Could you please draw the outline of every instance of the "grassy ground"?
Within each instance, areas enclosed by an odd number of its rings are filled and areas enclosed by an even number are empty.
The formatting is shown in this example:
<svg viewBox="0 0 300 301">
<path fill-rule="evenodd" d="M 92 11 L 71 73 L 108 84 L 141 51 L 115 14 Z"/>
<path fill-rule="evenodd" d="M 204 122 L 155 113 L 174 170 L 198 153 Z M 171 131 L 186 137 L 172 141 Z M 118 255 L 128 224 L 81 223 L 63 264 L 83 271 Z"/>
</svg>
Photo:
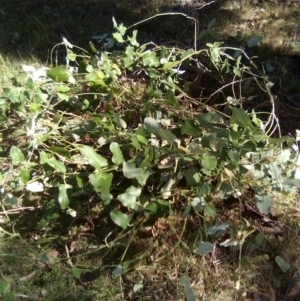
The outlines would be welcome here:
<svg viewBox="0 0 300 301">
<path fill-rule="evenodd" d="M 300 289 L 299 270 L 300 266 L 298 229 L 300 221 L 298 198 L 293 199 L 280 199 L 274 211 L 286 225 L 285 234 L 263 229 L 264 240 L 256 230 L 248 239 L 241 252 L 230 252 L 227 248 L 217 247 L 212 254 L 204 256 L 197 255 L 198 242 L 203 236 L 203 221 L 195 215 L 184 219 L 180 212 L 174 212 L 167 219 L 163 218 L 153 227 L 135 228 L 116 236 L 116 227 L 106 220 L 103 208 L 96 209 L 87 216 L 81 216 L 77 221 L 67 220 L 59 221 L 53 233 L 35 231 L 35 225 L 40 216 L 38 211 L 25 211 L 15 220 L 12 215 L 9 222 L 1 211 L 0 226 L 18 235 L 14 236 L 6 235 L 0 230 L 0 278 L 11 285 L 10 289 L 18 294 L 20 300 L 173 300 L 184 300 L 189 293 L 189 285 L 183 285 L 182 275 L 188 275 L 195 297 L 187 300 L 244 300 L 297 300 Z M 150 3 L 146 0 L 110 1 L 103 0 L 69 1 L 30 1 L 10 0 L 0 5 L 0 90 L 14 77 L 23 77 L 21 64 L 38 65 L 50 62 L 50 52 L 55 43 L 59 43 L 62 35 L 71 42 L 85 48 L 93 34 L 112 32 L 112 15 L 118 21 L 130 25 L 141 19 L 162 11 L 168 11 L 175 3 L 157 0 Z M 257 3 L 245 1 L 224 1 L 208 5 L 194 15 L 200 22 L 199 32 L 216 16 L 215 31 L 223 35 L 228 43 L 245 43 L 250 36 L 261 35 L 263 40 L 259 48 L 252 55 L 259 55 L 262 62 L 268 62 L 275 68 L 271 75 L 274 79 L 277 95 L 300 95 L 299 77 L 300 29 L 299 1 L 281 2 L 264 1 Z M 178 41 L 191 47 L 194 28 L 182 18 L 173 16 L 159 18 L 138 27 L 141 39 L 159 42 Z M 247 228 L 240 215 L 239 204 L 233 203 L 230 208 L 222 208 L 224 215 L 221 219 L 234 223 L 238 219 L 236 234 Z M 130 270 L 119 278 L 113 275 L 120 272 L 114 268 L 121 262 L 130 262 Z M 275 259 L 279 254 L 292 266 L 284 274 L 276 263 Z M 288 132 L 295 128 L 295 118 L 291 115 L 286 124 Z M 220 237 L 219 243 L 228 237 Z M 292 108 L 295 115 L 298 108 Z M 58 55 L 61 60 L 63 53 Z M 250 216 L 254 221 L 256 216 Z"/>
</svg>

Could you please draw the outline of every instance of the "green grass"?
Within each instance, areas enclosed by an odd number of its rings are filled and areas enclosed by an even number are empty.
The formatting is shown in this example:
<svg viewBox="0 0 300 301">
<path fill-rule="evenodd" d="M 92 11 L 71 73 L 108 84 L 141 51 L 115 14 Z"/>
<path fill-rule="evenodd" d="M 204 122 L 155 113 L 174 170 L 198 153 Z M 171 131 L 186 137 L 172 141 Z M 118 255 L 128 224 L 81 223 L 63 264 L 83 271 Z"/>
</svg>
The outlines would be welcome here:
<svg viewBox="0 0 300 301">
<path fill-rule="evenodd" d="M 116 227 L 103 218 L 102 208 L 82 217 L 74 224 L 67 220 L 60 220 L 55 233 L 49 233 L 35 230 L 35 222 L 40 216 L 38 211 L 33 213 L 21 210 L 17 219 L 12 217 L 9 224 L 6 219 L 1 226 L 11 232 L 20 233 L 22 238 L 2 235 L 0 239 L 0 278 L 11 284 L 11 289 L 18 294 L 27 296 L 27 300 L 113 300 L 185 300 L 185 289 L 180 280 L 181 275 L 188 275 L 197 300 L 273 300 L 272 291 L 276 292 L 277 300 L 285 300 L 290 289 L 297 280 L 299 265 L 299 242 L 297 230 L 300 220 L 297 209 L 299 205 L 296 198 L 279 200 L 280 206 L 275 208 L 289 229 L 283 241 L 272 234 L 265 234 L 265 240 L 259 245 L 255 240 L 255 232 L 243 247 L 242 258 L 224 248 L 216 248 L 212 255 L 201 256 L 197 255 L 197 245 L 203 234 L 203 225 L 196 216 L 190 216 L 184 229 L 184 219 L 180 212 L 174 212 L 171 217 L 159 221 L 154 228 L 134 229 L 123 233 L 123 239 L 116 238 Z M 60 41 L 61 34 L 74 44 L 86 48 L 93 33 L 112 32 L 112 16 L 128 25 L 159 12 L 162 6 L 167 10 L 173 3 L 164 1 L 120 1 L 32 1 L 9 0 L 2 4 L 3 13 L 0 17 L 4 29 L 0 33 L 0 91 L 9 84 L 11 78 L 25 79 L 20 64 L 38 65 L 50 63 L 50 53 L 53 46 Z M 243 1 L 240 8 L 232 10 L 229 2 L 208 6 L 199 12 L 200 31 L 216 16 L 215 31 L 227 38 L 236 36 L 237 31 L 242 31 L 237 43 L 245 43 L 250 36 L 260 35 L 264 38 L 254 54 L 261 56 L 263 61 L 269 61 L 277 67 L 272 76 L 278 80 L 278 89 L 298 94 L 300 88 L 293 59 L 288 56 L 300 54 L 299 14 L 297 5 L 274 4 L 265 0 L 260 6 L 250 5 L 250 1 Z M 153 20 L 138 27 L 142 39 L 158 41 L 178 41 L 189 46 L 193 45 L 193 26 L 180 17 L 168 16 Z M 288 254 L 291 267 L 286 274 L 282 273 L 275 262 L 275 257 L 283 252 Z M 112 272 L 121 261 L 131 262 L 130 270 L 120 277 L 113 277 Z M 38 261 L 50 250 L 58 251 L 57 258 L 45 266 Z M 140 291 L 134 292 L 134 286 L 140 282 L 144 285 Z M 74 251 L 70 251 L 72 243 L 76 244 Z M 75 267 L 80 269 L 81 275 L 76 274 Z M 33 277 L 28 277 L 33 271 L 37 271 Z M 230 210 L 225 211 L 226 215 L 231 215 Z M 63 52 L 58 54 L 59 58 L 63 57 Z"/>
</svg>

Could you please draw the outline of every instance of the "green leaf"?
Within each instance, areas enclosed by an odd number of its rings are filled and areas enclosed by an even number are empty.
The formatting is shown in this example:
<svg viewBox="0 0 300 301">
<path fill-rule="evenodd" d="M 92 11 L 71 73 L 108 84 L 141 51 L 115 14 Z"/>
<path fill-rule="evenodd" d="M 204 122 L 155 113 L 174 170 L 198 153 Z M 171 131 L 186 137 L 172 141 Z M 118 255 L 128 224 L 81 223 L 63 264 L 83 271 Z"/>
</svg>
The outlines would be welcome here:
<svg viewBox="0 0 300 301">
<path fill-rule="evenodd" d="M 8 192 L 5 196 L 5 204 L 9 204 L 8 205 L 13 207 L 18 206 L 19 206 L 19 202 L 18 198 L 13 195 L 9 193 Z"/>
<path fill-rule="evenodd" d="M 198 252 L 200 255 L 205 255 L 209 253 L 213 252 L 213 245 L 209 242 L 204 242 L 202 241 L 199 243 Z"/>
<path fill-rule="evenodd" d="M 46 152 L 42 151 L 39 152 L 40 158 L 40 164 L 42 164 L 42 165 L 47 163 L 48 159 L 48 156 Z"/>
<path fill-rule="evenodd" d="M 291 265 L 287 262 L 280 256 L 276 256 L 275 259 L 275 260 L 279 267 L 282 271 L 284 273 L 286 273 L 291 267 Z"/>
<path fill-rule="evenodd" d="M 200 40 L 204 38 L 209 32 L 209 31 L 204 29 L 202 30 L 201 30 L 198 36 L 198 40 Z"/>
<path fill-rule="evenodd" d="M 195 54 L 195 51 L 193 49 L 189 49 L 184 51 L 183 51 L 181 55 L 181 57 L 182 61 L 183 61 L 189 58 L 194 54 Z"/>
<path fill-rule="evenodd" d="M 183 286 L 184 284 L 186 300 L 189 301 L 196 301 L 196 298 L 192 288 L 191 285 L 189 278 L 187 275 L 183 275 L 182 277 L 181 275 L 181 282 Z"/>
<path fill-rule="evenodd" d="M 87 68 L 88 64 L 89 64 L 87 60 L 83 59 L 83 61 L 82 59 L 78 67 L 78 72 L 79 74 L 86 73 L 87 73 Z M 97 52 L 97 51 L 98 50 L 94 51 Z"/>
<path fill-rule="evenodd" d="M 215 113 L 207 112 L 209 113 L 201 114 L 196 116 L 197 121 L 203 126 L 209 128 L 213 128 L 213 127 L 216 123 L 220 123 L 221 121 L 221 117 L 219 114 Z"/>
<path fill-rule="evenodd" d="M 162 139 L 167 141 L 167 142 L 171 144 L 176 140 L 176 136 L 169 131 L 165 129 L 159 129 L 157 133 Z"/>
<path fill-rule="evenodd" d="M 132 36 L 133 37 L 128 37 L 128 41 L 129 41 L 131 45 L 138 47 L 139 45 L 139 44 L 136 39 L 137 35 L 137 30 L 134 30 Z"/>
<path fill-rule="evenodd" d="M 235 188 L 233 186 L 232 181 L 225 181 L 221 183 L 219 190 L 219 197 L 224 200 L 225 199 L 226 199 L 233 194 Z"/>
<path fill-rule="evenodd" d="M 217 158 L 214 156 L 207 153 L 203 155 L 201 159 L 201 163 L 204 169 L 207 170 L 214 170 L 217 166 Z"/>
<path fill-rule="evenodd" d="M 22 152 L 21 149 L 15 146 L 12 146 L 10 150 L 10 156 L 12 160 L 12 164 L 15 165 L 20 164 L 18 163 L 23 163 L 25 161 L 25 157 Z"/>
<path fill-rule="evenodd" d="M 123 119 L 119 116 L 117 115 L 116 114 L 114 119 L 116 123 L 116 127 L 122 129 L 126 129 L 127 127 L 127 125 L 124 119 Z"/>
<path fill-rule="evenodd" d="M 220 51 L 222 51 L 218 48 L 213 47 L 213 48 L 210 49 L 210 52 L 212 60 L 217 63 L 220 61 Z"/>
<path fill-rule="evenodd" d="M 153 118 L 151 117 L 147 117 L 144 119 L 144 123 L 147 129 L 152 133 L 157 133 L 157 131 L 161 128 L 160 124 Z"/>
<path fill-rule="evenodd" d="M 122 35 L 119 33 L 113 33 L 113 38 L 119 43 L 124 43 L 125 42 Z"/>
<path fill-rule="evenodd" d="M 1 280 L 0 281 L 0 294 L 2 294 L 8 292 L 10 288 L 10 284 Z"/>
<path fill-rule="evenodd" d="M 266 214 L 266 215 L 270 213 L 270 210 L 273 203 L 273 198 L 271 196 L 265 195 L 260 195 L 256 194 L 255 196 L 256 204 L 259 210 L 262 214 Z"/>
<path fill-rule="evenodd" d="M 90 174 L 89 178 L 90 182 L 93 186 L 95 191 L 99 193 L 100 193 L 101 198 L 105 203 L 109 203 L 111 201 L 112 197 L 111 193 L 110 195 L 111 184 L 112 186 L 113 174 L 111 173 L 99 173 L 97 174 Z"/>
<path fill-rule="evenodd" d="M 210 216 L 213 219 L 217 218 L 216 217 L 216 210 L 215 206 L 211 203 L 208 203 L 205 207 L 204 211 L 206 215 Z"/>
<path fill-rule="evenodd" d="M 173 107 L 178 108 L 179 106 L 179 104 L 177 98 L 175 96 L 174 92 L 172 90 L 168 90 L 166 93 L 166 98 L 167 96 L 166 103 Z"/>
<path fill-rule="evenodd" d="M 125 229 L 127 228 L 131 219 L 132 218 L 118 210 L 114 210 L 110 212 L 110 216 L 113 222 L 117 225 Z"/>
<path fill-rule="evenodd" d="M 90 73 L 94 71 L 94 69 L 92 65 L 88 64 L 86 66 L 86 71 Z M 105 77 L 101 75 L 100 77 L 103 78 Z"/>
<path fill-rule="evenodd" d="M 261 245 L 264 239 L 264 234 L 263 232 L 259 232 L 255 237 L 255 243 L 259 246 Z"/>
<path fill-rule="evenodd" d="M 149 141 L 147 138 L 141 135 L 137 134 L 136 137 L 137 141 L 140 142 L 145 145 L 148 145 Z M 133 137 L 132 140 L 134 139 Z"/>
<path fill-rule="evenodd" d="M 117 165 L 119 165 L 123 163 L 124 162 L 124 158 L 122 152 L 118 143 L 116 142 L 112 142 L 110 145 L 110 150 L 112 153 L 113 154 L 112 158 L 112 162 Z"/>
<path fill-rule="evenodd" d="M 219 236 L 222 234 L 226 231 L 229 226 L 229 224 L 227 223 L 224 223 L 220 224 L 220 225 L 209 228 L 207 232 L 208 234 L 208 235 L 220 237 Z"/>
<path fill-rule="evenodd" d="M 60 100 L 69 101 L 70 97 L 69 95 L 62 93 L 57 93 L 57 95 Z"/>
<path fill-rule="evenodd" d="M 201 175 L 198 168 L 194 167 L 190 167 L 190 168 L 182 170 L 183 175 L 187 183 L 188 188 L 189 187 L 193 187 L 197 186 L 200 182 L 201 178 Z"/>
<path fill-rule="evenodd" d="M 168 62 L 164 64 L 163 69 L 165 71 L 167 71 L 175 67 L 181 63 L 181 61 L 176 61 L 174 62 Z"/>
<path fill-rule="evenodd" d="M 137 199 L 140 197 L 142 189 L 134 186 L 130 186 L 130 187 L 126 189 L 125 193 L 118 195 L 117 199 L 122 203 L 122 205 L 126 207 L 131 209 L 135 209 L 137 206 Z"/>
<path fill-rule="evenodd" d="M 241 77 L 241 69 L 240 68 L 236 66 L 235 68 L 234 66 L 233 72 L 236 76 Z"/>
<path fill-rule="evenodd" d="M 13 301 L 17 300 L 16 297 L 15 293 L 13 292 L 6 292 L 8 293 L 4 293 L 3 297 L 3 301 Z"/>
<path fill-rule="evenodd" d="M 286 178 L 283 180 L 283 184 L 285 185 L 300 186 L 300 179 L 292 177 L 288 177 L 290 178 Z M 295 172 L 294 173 L 295 175 Z"/>
<path fill-rule="evenodd" d="M 70 152 L 64 148 L 62 147 L 54 146 L 50 146 L 50 148 L 49 149 L 56 154 L 60 155 L 69 159 L 71 158 Z"/>
<path fill-rule="evenodd" d="M 105 79 L 105 75 L 101 71 L 95 72 L 93 71 L 85 76 L 85 79 L 88 83 L 89 81 L 90 86 L 97 86 L 106 87 Z M 90 68 L 89 67 L 90 65 L 87 66 L 87 70 L 88 72 Z"/>
<path fill-rule="evenodd" d="M 192 123 L 192 121 L 185 120 L 180 129 L 181 129 L 181 133 L 184 134 L 192 136 L 195 136 L 200 135 L 201 131 L 201 130 Z"/>
<path fill-rule="evenodd" d="M 75 61 L 76 59 L 76 54 L 70 50 L 68 48 L 68 52 L 67 57 L 70 61 Z"/>
<path fill-rule="evenodd" d="M 247 45 L 250 48 L 258 45 L 259 43 L 260 42 L 261 42 L 263 38 L 260 36 L 257 36 L 253 37 L 249 39 L 248 38 Z"/>
<path fill-rule="evenodd" d="M 56 91 L 58 92 L 65 93 L 70 91 L 70 87 L 69 87 L 66 85 L 59 85 L 56 87 Z"/>
<path fill-rule="evenodd" d="M 62 210 L 64 210 L 68 208 L 70 202 L 69 198 L 67 194 L 67 189 L 71 189 L 73 187 L 70 185 L 66 184 L 62 184 L 59 186 L 59 190 L 58 201 Z"/>
<path fill-rule="evenodd" d="M 126 46 L 125 54 L 126 56 L 122 59 L 124 64 L 124 67 L 127 68 L 134 64 L 135 62 L 135 51 L 134 47 L 130 46 L 128 46 L 127 48 Z"/>
<path fill-rule="evenodd" d="M 93 43 L 90 41 L 89 40 L 89 45 L 93 53 L 97 53 L 97 50 Z"/>
<path fill-rule="evenodd" d="M 104 167 L 108 165 L 108 164 L 107 160 L 97 153 L 94 148 L 84 145 L 81 150 L 83 155 L 84 156 L 86 157 L 90 165 L 91 165 L 96 169 L 101 170 L 103 166 Z"/>
<path fill-rule="evenodd" d="M 21 170 L 19 174 L 21 179 L 24 184 L 26 184 L 30 179 L 31 170 L 29 169 L 24 169 L 22 170 Z"/>
<path fill-rule="evenodd" d="M 136 168 L 136 166 L 134 162 L 123 162 L 123 176 L 129 179 L 137 179 L 140 185 L 145 185 L 147 179 L 149 175 L 148 171 L 147 173 L 143 168 Z"/>
<path fill-rule="evenodd" d="M 27 88 L 32 90 L 34 87 L 34 83 L 32 79 L 32 78 L 29 77 L 26 81 L 25 83 L 25 87 L 27 87 Z"/>
<path fill-rule="evenodd" d="M 112 275 L 116 277 L 119 276 L 120 276 L 125 273 L 127 272 L 129 266 L 129 262 L 123 262 L 122 265 L 118 265 L 112 272 Z"/>
<path fill-rule="evenodd" d="M 243 109 L 241 109 L 230 106 L 231 112 L 232 110 L 232 115 L 230 121 L 230 123 L 231 125 L 236 124 L 242 127 L 247 127 L 251 129 L 255 134 L 260 134 L 261 132 L 261 130 L 255 127 L 252 123 L 251 119 Z"/>
<path fill-rule="evenodd" d="M 64 65 L 60 65 L 56 67 L 49 70 L 47 70 L 47 76 L 51 78 L 53 80 L 57 82 L 65 81 L 69 81 L 68 80 L 69 77 L 67 67 Z"/>
<path fill-rule="evenodd" d="M 55 157 L 51 157 L 51 158 L 47 160 L 47 164 L 51 166 L 52 168 L 61 173 L 66 173 L 66 168 L 64 164 L 56 159 Z"/>
<path fill-rule="evenodd" d="M 149 52 L 145 52 L 142 57 L 142 61 L 144 66 L 154 67 L 158 67 L 160 66 L 160 62 L 158 57 L 156 56 L 156 52 L 152 51 L 147 51 Z"/>
<path fill-rule="evenodd" d="M 217 18 L 216 17 L 212 19 L 207 26 L 207 29 L 210 30 L 213 28 L 216 22 Z"/>
<path fill-rule="evenodd" d="M 269 168 L 268 172 L 271 177 L 276 181 L 279 181 L 281 179 L 282 173 L 282 169 L 274 162 L 270 162 L 269 167 Z"/>
<path fill-rule="evenodd" d="M 226 141 L 223 139 L 217 137 L 213 137 L 213 139 L 209 140 L 209 145 L 211 149 L 215 152 L 218 151 L 224 147 L 228 146 L 227 145 Z"/>
<path fill-rule="evenodd" d="M 81 275 L 83 271 L 82 269 L 75 267 L 73 267 L 72 270 L 72 272 L 75 278 L 80 279 Z"/>
</svg>

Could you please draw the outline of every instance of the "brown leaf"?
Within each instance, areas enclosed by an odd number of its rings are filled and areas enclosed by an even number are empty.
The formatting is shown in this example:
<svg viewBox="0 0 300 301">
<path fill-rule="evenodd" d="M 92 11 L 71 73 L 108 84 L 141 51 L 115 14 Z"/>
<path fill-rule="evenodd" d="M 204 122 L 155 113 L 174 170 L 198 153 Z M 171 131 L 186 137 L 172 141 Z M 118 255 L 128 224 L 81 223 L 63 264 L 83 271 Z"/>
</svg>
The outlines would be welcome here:
<svg viewBox="0 0 300 301">
<path fill-rule="evenodd" d="M 59 254 L 55 249 L 52 249 L 45 253 L 45 254 L 48 258 L 49 259 L 48 263 L 51 264 L 56 262 L 58 257 L 58 253 Z"/>
<path fill-rule="evenodd" d="M 287 297 L 288 299 L 300 294 L 300 281 L 298 281 L 294 283 L 291 287 L 287 295 Z"/>
<path fill-rule="evenodd" d="M 291 265 L 291 259 L 290 255 L 287 251 L 283 251 L 281 254 L 281 256 L 285 261 Z"/>
<path fill-rule="evenodd" d="M 77 247 L 77 241 L 73 241 L 70 243 L 69 252 L 70 253 L 71 253 L 75 251 Z"/>
<path fill-rule="evenodd" d="M 284 232 L 285 231 L 281 228 L 277 226 L 272 226 L 274 227 L 264 227 L 262 228 L 262 232 L 266 234 L 283 234 Z"/>
</svg>

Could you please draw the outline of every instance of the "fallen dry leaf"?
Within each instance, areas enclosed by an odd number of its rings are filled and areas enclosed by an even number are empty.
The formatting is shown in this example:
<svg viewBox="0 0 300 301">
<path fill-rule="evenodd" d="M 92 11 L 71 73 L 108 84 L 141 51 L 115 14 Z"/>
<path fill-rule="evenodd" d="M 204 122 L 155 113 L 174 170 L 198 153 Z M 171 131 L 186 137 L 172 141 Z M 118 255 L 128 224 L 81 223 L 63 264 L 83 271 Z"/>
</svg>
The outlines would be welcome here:
<svg viewBox="0 0 300 301">
<path fill-rule="evenodd" d="M 77 241 L 73 241 L 70 243 L 69 252 L 70 253 L 71 253 L 75 251 L 77 246 Z"/>
<path fill-rule="evenodd" d="M 281 254 L 281 256 L 285 261 L 291 265 L 291 259 L 290 255 L 287 251 L 283 251 Z"/>
<path fill-rule="evenodd" d="M 55 249 L 52 249 L 45 253 L 45 254 L 48 258 L 49 262 L 48 260 L 48 264 L 52 264 L 56 262 L 58 257 L 58 253 L 59 254 Z"/>
<path fill-rule="evenodd" d="M 262 228 L 262 232 L 266 234 L 275 234 L 273 235 L 279 234 L 283 234 L 284 232 L 285 231 L 281 228 L 276 226 L 272 227 L 264 227 Z"/>
<path fill-rule="evenodd" d="M 300 281 L 298 281 L 294 283 L 291 287 L 287 295 L 287 297 L 288 299 L 298 295 L 300 294 Z"/>
</svg>

